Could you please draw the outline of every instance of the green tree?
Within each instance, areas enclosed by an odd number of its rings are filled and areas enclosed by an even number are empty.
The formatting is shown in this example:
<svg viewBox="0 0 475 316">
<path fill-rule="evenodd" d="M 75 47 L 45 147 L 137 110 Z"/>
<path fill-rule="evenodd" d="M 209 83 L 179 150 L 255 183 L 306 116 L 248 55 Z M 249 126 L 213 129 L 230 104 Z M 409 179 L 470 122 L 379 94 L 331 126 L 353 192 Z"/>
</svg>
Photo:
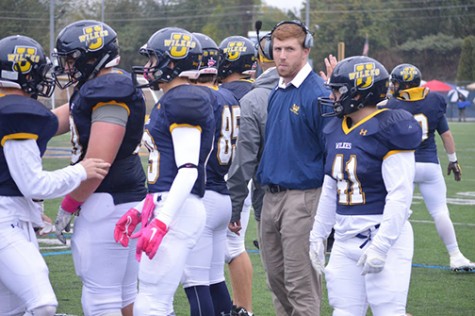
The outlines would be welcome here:
<svg viewBox="0 0 475 316">
<path fill-rule="evenodd" d="M 475 36 L 467 36 L 464 40 L 461 54 L 457 72 L 457 80 L 458 84 L 462 85 L 470 83 L 475 81 L 475 67 L 473 62 L 475 57 Z"/>
</svg>

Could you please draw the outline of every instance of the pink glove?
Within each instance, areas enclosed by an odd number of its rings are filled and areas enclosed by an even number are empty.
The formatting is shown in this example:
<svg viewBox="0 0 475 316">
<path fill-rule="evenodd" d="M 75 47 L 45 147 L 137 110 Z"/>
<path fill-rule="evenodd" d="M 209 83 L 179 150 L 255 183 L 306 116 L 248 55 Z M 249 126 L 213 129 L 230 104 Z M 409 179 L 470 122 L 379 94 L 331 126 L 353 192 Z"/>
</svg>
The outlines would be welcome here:
<svg viewBox="0 0 475 316">
<path fill-rule="evenodd" d="M 167 226 L 161 221 L 156 218 L 154 218 L 148 225 L 139 232 L 131 236 L 131 238 L 139 238 L 137 244 L 136 253 L 136 257 L 139 262 L 141 259 L 142 252 L 145 252 L 149 259 L 152 259 L 155 255 L 163 239 L 167 232 Z"/>
<path fill-rule="evenodd" d="M 114 237 L 115 241 L 119 243 L 124 247 L 128 247 L 130 237 L 141 220 L 141 214 L 136 208 L 131 208 L 119 219 L 115 226 L 114 233 Z"/>
<path fill-rule="evenodd" d="M 137 205 L 133 208 L 129 209 L 117 222 L 114 230 L 114 237 L 115 241 L 120 243 L 122 246 L 127 247 L 129 243 L 129 240 L 137 225 L 142 221 L 142 227 L 145 227 L 150 217 L 153 213 L 155 206 L 152 194 L 147 194 L 144 200 L 143 200 Z"/>
</svg>

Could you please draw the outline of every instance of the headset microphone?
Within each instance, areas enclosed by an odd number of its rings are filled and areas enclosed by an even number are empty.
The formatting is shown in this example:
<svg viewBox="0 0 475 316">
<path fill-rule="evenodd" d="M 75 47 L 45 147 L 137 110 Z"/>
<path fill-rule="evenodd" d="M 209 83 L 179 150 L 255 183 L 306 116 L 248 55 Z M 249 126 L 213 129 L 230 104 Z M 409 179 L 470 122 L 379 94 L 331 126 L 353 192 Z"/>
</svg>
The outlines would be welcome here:
<svg viewBox="0 0 475 316">
<path fill-rule="evenodd" d="M 262 21 L 258 20 L 255 23 L 256 36 L 257 38 L 258 45 L 260 49 L 264 56 L 265 57 L 269 59 L 273 59 L 271 58 L 269 58 L 268 54 L 264 49 L 262 46 L 261 42 L 261 38 L 259 36 L 259 32 L 262 26 Z"/>
</svg>

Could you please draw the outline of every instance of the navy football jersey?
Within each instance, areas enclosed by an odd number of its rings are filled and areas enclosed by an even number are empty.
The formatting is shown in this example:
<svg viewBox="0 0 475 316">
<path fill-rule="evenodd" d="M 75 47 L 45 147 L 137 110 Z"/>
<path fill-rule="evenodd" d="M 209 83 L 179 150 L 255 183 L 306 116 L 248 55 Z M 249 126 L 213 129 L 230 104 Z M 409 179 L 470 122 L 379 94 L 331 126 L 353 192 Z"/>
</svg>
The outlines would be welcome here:
<svg viewBox="0 0 475 316">
<path fill-rule="evenodd" d="M 238 101 L 253 88 L 253 81 L 249 80 L 235 80 L 237 81 L 233 81 L 221 84 L 220 87 L 223 88 L 227 89 L 232 92 Z"/>
<path fill-rule="evenodd" d="M 211 90 L 215 97 L 215 102 L 213 106 L 216 128 L 214 139 L 215 143 L 206 168 L 207 172 L 207 180 L 206 189 L 220 193 L 230 195 L 226 183 L 225 178 L 234 156 L 235 148 L 239 130 L 240 107 L 237 100 L 230 90 L 225 89 Z"/>
<path fill-rule="evenodd" d="M 435 131 L 437 130 L 440 135 L 449 129 L 445 114 L 447 105 L 443 97 L 436 93 L 430 93 L 424 98 L 420 98 L 416 100 L 402 100 L 394 98 L 389 99 L 385 107 L 390 108 L 396 108 L 403 109 L 410 112 L 419 123 L 422 129 L 422 142 L 415 152 L 415 156 L 416 162 L 422 162 L 439 163 L 437 152 L 435 137 Z M 418 90 L 422 88 L 414 88 Z"/>
<path fill-rule="evenodd" d="M 383 160 L 388 156 L 399 151 L 415 150 L 421 141 L 421 129 L 418 123 L 408 112 L 401 110 L 386 110 L 379 110 L 352 127 L 348 127 L 347 121 L 336 118 L 332 119 L 325 127 L 323 131 L 326 138 L 326 147 L 327 153 L 325 167 L 325 173 L 337 181 L 337 213 L 341 215 L 355 215 L 382 214 L 387 193 L 382 176 L 382 168 Z"/>
<path fill-rule="evenodd" d="M 170 191 L 171 186 L 178 172 L 178 168 L 175 159 L 171 131 L 174 126 L 181 125 L 195 126 L 201 129 L 201 142 L 198 169 L 198 178 L 190 192 L 202 197 L 205 191 L 206 173 L 205 169 L 206 163 L 212 149 L 215 129 L 215 124 L 212 105 L 215 100 L 210 88 L 190 85 L 181 85 L 171 89 L 164 94 L 151 112 L 149 121 L 145 124 L 144 143 L 149 152 L 149 162 L 147 178 L 148 184 L 148 189 L 150 193 Z"/>
<path fill-rule="evenodd" d="M 8 95 L 0 97 L 0 191 L 0 195 L 5 196 L 22 196 L 22 195 L 10 174 L 6 160 L 4 155 L 3 146 L 8 139 L 35 139 L 38 146 L 42 157 L 46 149 L 48 141 L 54 136 L 58 128 L 58 121 L 56 116 L 40 102 L 28 97 L 16 95 Z"/>
<path fill-rule="evenodd" d="M 111 73 L 100 76 L 86 82 L 80 89 L 75 91 L 70 100 L 71 128 L 71 138 L 73 145 L 71 162 L 74 164 L 82 160 L 87 150 L 90 134 L 92 115 L 93 111 L 102 105 L 115 105 L 125 108 L 129 114 L 126 126 L 126 131 L 120 148 L 107 176 L 95 192 L 108 192 L 113 196 L 115 204 L 119 204 L 141 200 L 145 197 L 146 192 L 145 183 L 145 176 L 138 151 L 143 133 L 146 108 L 144 98 L 141 90 L 134 87 L 130 74 L 120 70 L 116 69 Z"/>
</svg>

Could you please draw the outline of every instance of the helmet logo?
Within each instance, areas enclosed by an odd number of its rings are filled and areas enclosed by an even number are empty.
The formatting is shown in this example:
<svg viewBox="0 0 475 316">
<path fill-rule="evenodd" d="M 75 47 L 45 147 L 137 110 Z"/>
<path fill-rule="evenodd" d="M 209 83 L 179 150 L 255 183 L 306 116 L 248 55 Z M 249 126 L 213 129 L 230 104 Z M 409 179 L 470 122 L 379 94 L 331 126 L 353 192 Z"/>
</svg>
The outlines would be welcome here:
<svg viewBox="0 0 475 316">
<path fill-rule="evenodd" d="M 226 56 L 227 60 L 231 61 L 235 61 L 239 59 L 241 54 L 242 53 L 246 52 L 247 48 L 244 42 L 242 41 L 230 41 L 227 46 L 223 51 Z"/>
<path fill-rule="evenodd" d="M 32 68 L 32 63 L 38 63 L 40 59 L 40 55 L 37 55 L 37 50 L 35 47 L 23 46 L 15 46 L 15 50 L 12 54 L 8 54 L 8 61 L 13 63 L 13 71 L 17 72 L 26 73 L 30 72 Z"/>
<path fill-rule="evenodd" d="M 414 67 L 404 67 L 404 68 L 400 73 L 400 74 L 402 77 L 404 82 L 409 82 L 413 81 L 418 72 Z"/>
<path fill-rule="evenodd" d="M 99 25 L 94 25 L 85 27 L 83 28 L 83 32 L 84 34 L 79 36 L 79 41 L 81 42 L 85 42 L 87 47 L 92 51 L 96 51 L 100 49 L 104 46 L 104 37 L 108 36 L 109 34 L 108 30 L 103 30 L 102 25 L 97 24 Z"/>
<path fill-rule="evenodd" d="M 190 49 L 196 48 L 196 43 L 190 35 L 182 33 L 171 33 L 170 39 L 166 39 L 164 42 L 165 47 L 169 48 L 169 53 L 171 57 L 177 59 L 181 59 L 187 56 Z"/>
<path fill-rule="evenodd" d="M 349 73 L 349 77 L 351 80 L 355 80 L 355 87 L 362 89 L 366 89 L 372 87 L 374 82 L 374 78 L 380 75 L 380 69 L 376 68 L 374 63 L 371 62 L 367 63 L 356 64 L 354 67 L 354 72 Z"/>
</svg>

